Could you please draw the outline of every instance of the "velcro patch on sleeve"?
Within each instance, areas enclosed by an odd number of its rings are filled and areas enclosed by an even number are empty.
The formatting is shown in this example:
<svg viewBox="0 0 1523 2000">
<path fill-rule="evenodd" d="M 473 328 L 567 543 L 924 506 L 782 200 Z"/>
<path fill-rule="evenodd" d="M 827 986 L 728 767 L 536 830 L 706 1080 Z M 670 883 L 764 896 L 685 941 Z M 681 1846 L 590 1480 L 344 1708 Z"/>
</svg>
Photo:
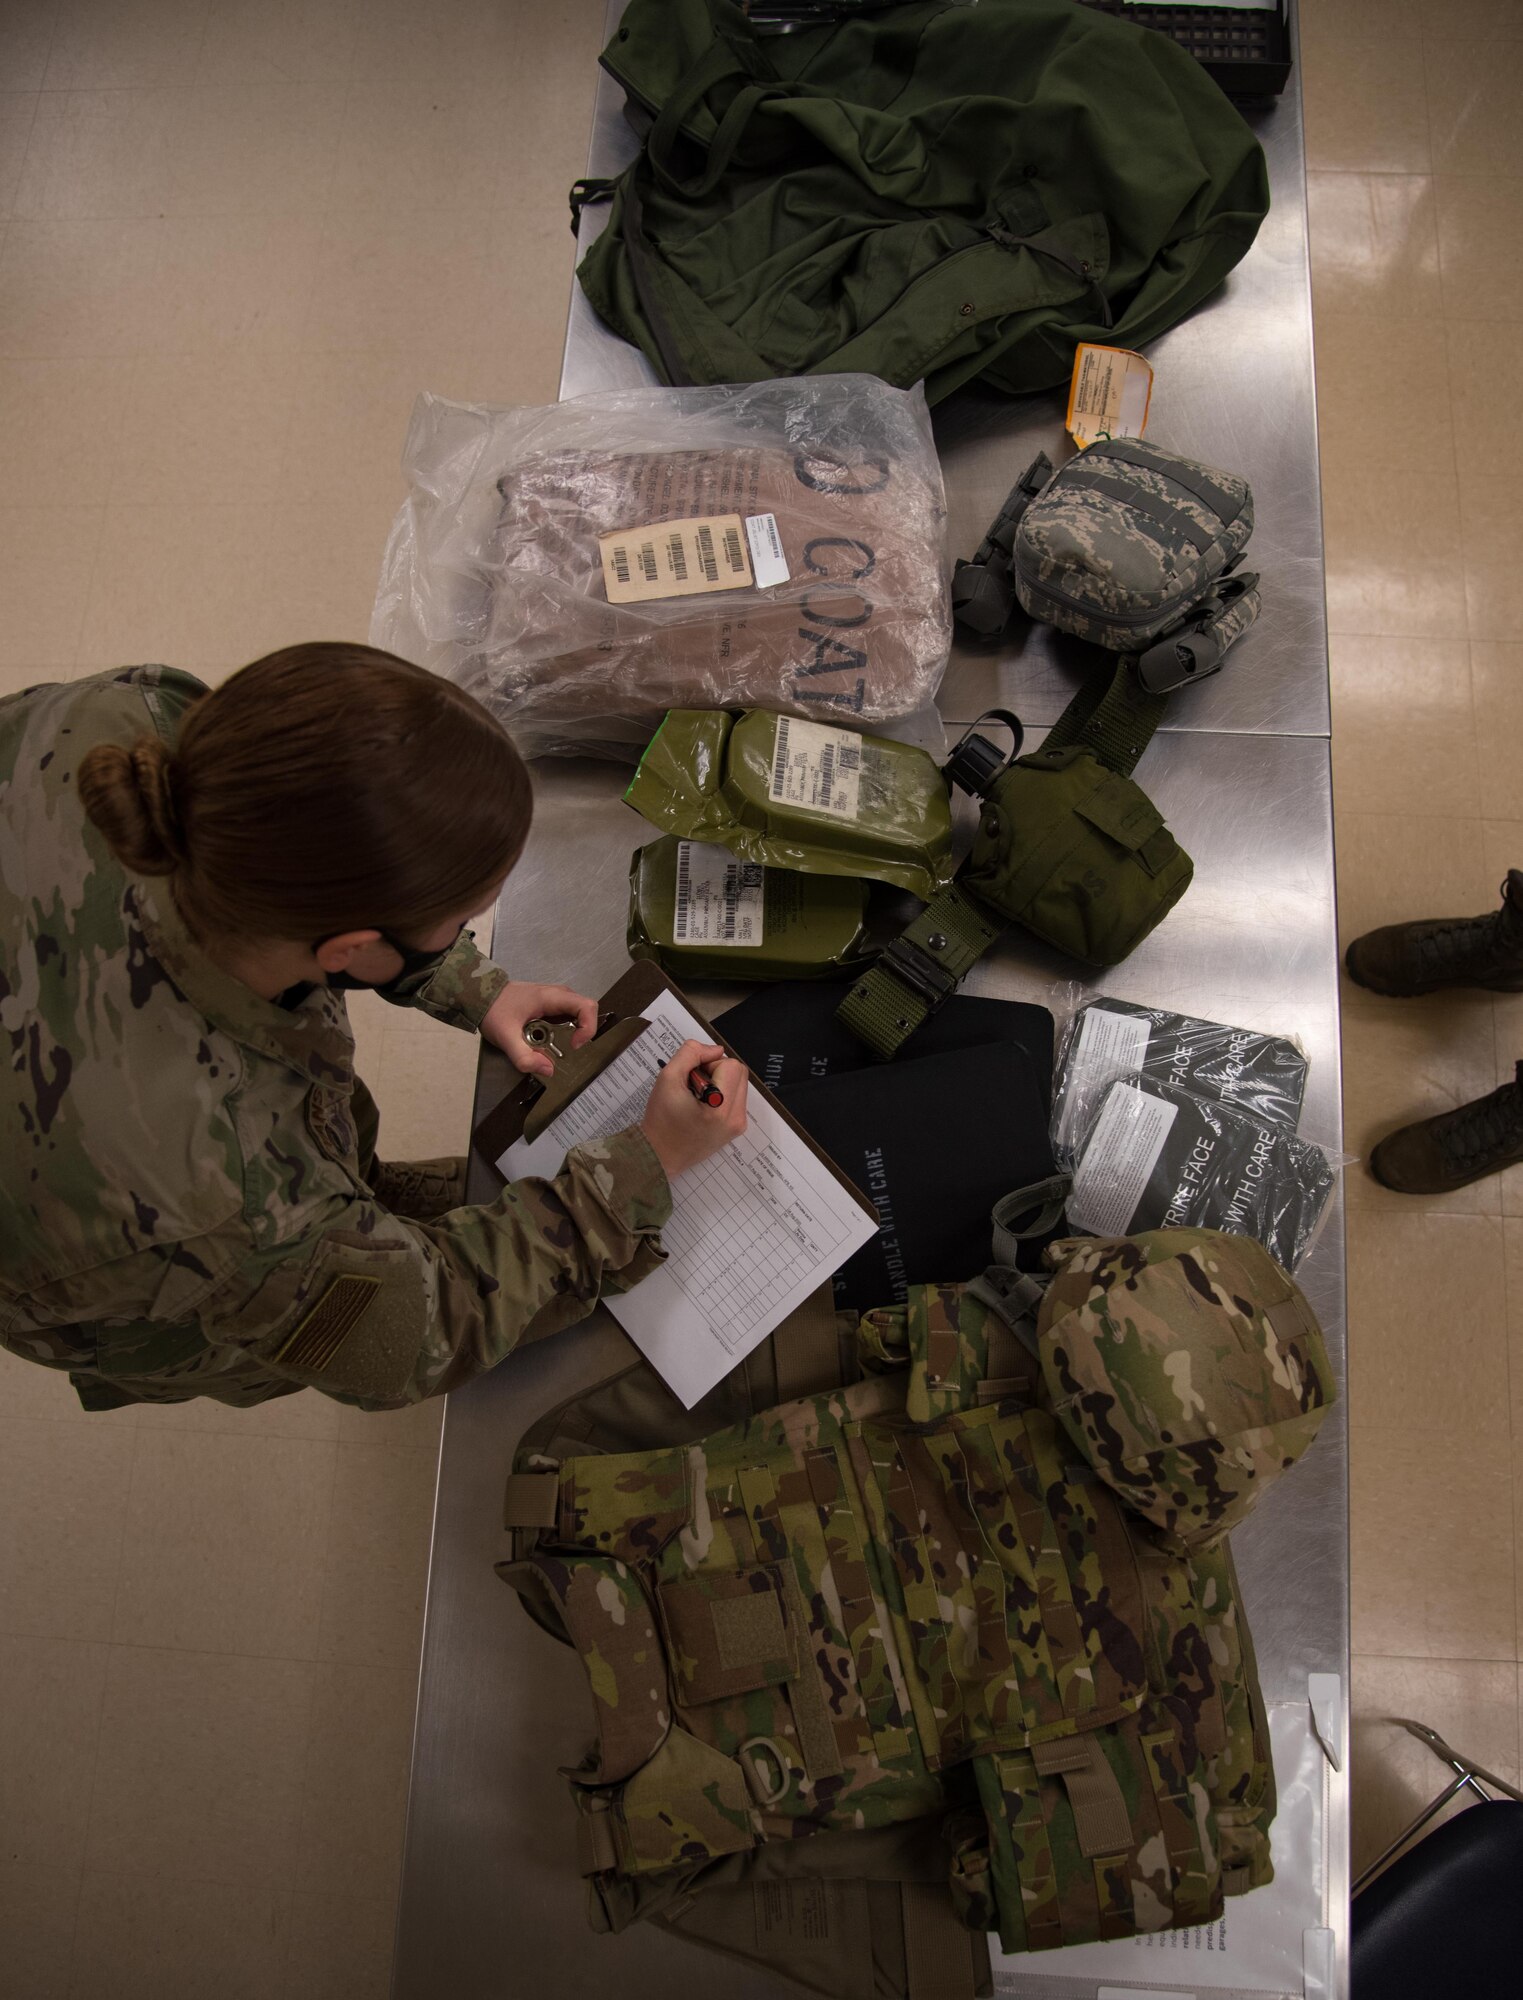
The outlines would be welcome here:
<svg viewBox="0 0 1523 2000">
<path fill-rule="evenodd" d="M 279 1349 L 275 1358 L 286 1366 L 321 1374 L 332 1362 L 352 1332 L 378 1298 L 383 1287 L 379 1278 L 351 1274 L 335 1277 Z"/>
</svg>

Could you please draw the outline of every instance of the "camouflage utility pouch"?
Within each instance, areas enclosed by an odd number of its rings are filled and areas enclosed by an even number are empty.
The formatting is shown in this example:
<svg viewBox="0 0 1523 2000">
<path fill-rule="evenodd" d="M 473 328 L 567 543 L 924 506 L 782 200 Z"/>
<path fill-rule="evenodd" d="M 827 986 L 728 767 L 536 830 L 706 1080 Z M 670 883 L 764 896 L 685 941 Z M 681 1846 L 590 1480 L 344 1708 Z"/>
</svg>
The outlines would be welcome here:
<svg viewBox="0 0 1523 2000">
<path fill-rule="evenodd" d="M 957 622 L 972 637 L 993 638 L 1004 632 L 1017 600 L 1029 617 L 1136 660 L 1137 675 L 1149 692 L 1164 693 L 1216 671 L 1230 646 L 1256 620 L 1260 606 L 1257 574 L 1236 573 L 1254 526 L 1253 499 L 1247 482 L 1139 439 L 1101 439 L 1055 471 L 1042 453 L 1017 483 L 974 558 L 957 564 L 952 593 Z"/>
</svg>

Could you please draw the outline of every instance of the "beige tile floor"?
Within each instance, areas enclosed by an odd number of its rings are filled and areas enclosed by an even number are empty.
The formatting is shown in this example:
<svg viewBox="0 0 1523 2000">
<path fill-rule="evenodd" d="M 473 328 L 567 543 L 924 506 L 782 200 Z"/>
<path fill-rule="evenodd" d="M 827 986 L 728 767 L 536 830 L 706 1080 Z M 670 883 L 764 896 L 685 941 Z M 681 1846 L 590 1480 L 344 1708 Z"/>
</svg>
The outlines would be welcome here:
<svg viewBox="0 0 1523 2000">
<path fill-rule="evenodd" d="M 165 658 L 214 678 L 276 643 L 363 634 L 415 389 L 530 402 L 552 397 L 572 258 L 564 191 L 581 170 L 602 0 L 0 0 L 0 690 L 134 659 Z M 0 1359 L 0 1989 L 23 2000 L 377 1999 L 386 1992 L 438 1415 L 374 1418 L 304 1395 L 246 1414 L 204 1406 L 83 1418 L 56 1378 Z M 1523 366 L 1523 12 L 1506 0 L 1306 0 L 1305 58 L 1332 657 L 1340 905 L 1345 935 L 1408 915 L 1485 909 L 1508 862 L 1523 862 L 1523 599 L 1514 586 L 1523 503 L 1506 484 L 1521 421 L 1496 381 Z M 1523 1168 L 1443 1202 L 1403 1201 L 1350 1171 L 1357 1849 L 1363 1854 L 1433 1786 L 1433 1772 L 1380 1718 L 1414 1712 L 1512 1776 L 1519 1766 L 1517 1533 L 1523 1530 Z M 1523 1051 L 1523 1002 L 1466 996 L 1399 1006 L 1345 989 L 1349 1150 L 1364 1152 L 1385 1127 L 1491 1089 Z M 359 1047 L 397 1157 L 458 1147 L 467 1124 L 470 1042 L 375 1007 L 358 1012 Z"/>
<path fill-rule="evenodd" d="M 1523 504 L 1493 473 L 1523 438 L 1502 380 L 1523 358 L 1523 124 L 1523 11 L 1504 0 L 1305 0 L 1303 46 L 1334 725 L 1335 816 L 1341 936 L 1413 915 L 1486 910 L 1507 865 L 1523 865 L 1523 602 L 1515 588 Z M 1434 1201 L 1390 1195 L 1357 1168 L 1349 1173 L 1350 1403 L 1353 1451 L 1354 1833 L 1358 1866 L 1437 1788 L 1435 1764 L 1382 1718 L 1416 1715 L 1516 1782 L 1520 1753 L 1517 1534 L 1523 1526 L 1523 1167 Z M 1523 1048 L 1523 1003 L 1472 993 L 1405 1003 L 1379 1000 L 1343 982 L 1346 1145 L 1361 1155 L 1391 1126 L 1466 1101 L 1509 1079 Z"/>
</svg>

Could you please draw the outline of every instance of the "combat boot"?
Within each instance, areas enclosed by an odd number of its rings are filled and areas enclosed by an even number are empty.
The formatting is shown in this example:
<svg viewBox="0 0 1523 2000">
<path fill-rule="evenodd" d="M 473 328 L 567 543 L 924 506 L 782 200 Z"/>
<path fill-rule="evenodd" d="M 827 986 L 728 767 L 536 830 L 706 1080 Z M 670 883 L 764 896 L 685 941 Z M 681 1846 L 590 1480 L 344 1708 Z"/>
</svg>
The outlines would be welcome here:
<svg viewBox="0 0 1523 2000">
<path fill-rule="evenodd" d="M 1523 1063 L 1518 1062 L 1513 1082 L 1482 1098 L 1448 1112 L 1402 1128 L 1380 1141 L 1369 1156 L 1369 1170 L 1378 1182 L 1396 1191 L 1415 1194 L 1436 1194 L 1451 1191 L 1523 1161 Z"/>
<path fill-rule="evenodd" d="M 1523 991 L 1523 870 L 1512 869 L 1503 885 L 1501 910 L 1476 918 L 1424 920 L 1381 928 L 1365 934 L 1349 944 L 1344 960 L 1351 978 L 1371 991 L 1392 997 L 1412 997 L 1451 986 L 1472 986 L 1499 991 Z"/>
<path fill-rule="evenodd" d="M 375 1162 L 370 1172 L 370 1183 L 377 1200 L 394 1214 L 418 1221 L 432 1221 L 465 1203 L 466 1158 L 462 1155 L 417 1162 Z"/>
</svg>

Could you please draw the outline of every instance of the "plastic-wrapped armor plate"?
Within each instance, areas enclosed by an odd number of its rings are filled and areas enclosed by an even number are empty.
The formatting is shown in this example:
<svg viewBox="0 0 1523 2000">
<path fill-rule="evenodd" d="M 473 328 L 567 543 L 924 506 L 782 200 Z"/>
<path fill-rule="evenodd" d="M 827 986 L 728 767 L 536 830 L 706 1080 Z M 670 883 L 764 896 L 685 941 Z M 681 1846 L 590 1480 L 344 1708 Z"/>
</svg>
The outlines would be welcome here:
<svg viewBox="0 0 1523 2000">
<path fill-rule="evenodd" d="M 1067 1210 L 1070 1226 L 1092 1235 L 1129 1235 L 1153 1229 L 1202 1228 L 1255 1237 L 1287 1270 L 1296 1267 L 1315 1239 L 1335 1182 L 1335 1167 L 1321 1148 L 1224 1105 L 1147 1077 L 1131 1076 L 1111 1083 L 1079 1148 Z"/>
<path fill-rule="evenodd" d="M 1106 1088 L 1118 1078 L 1133 1073 L 1186 1089 L 1198 1097 L 1221 1102 L 1288 1133 L 1297 1130 L 1307 1079 L 1308 1059 L 1298 1041 L 1106 996 L 1081 1007 L 1066 1025 L 1058 1055 L 1058 1075 L 1053 1108 L 1054 1155 L 1060 1166 L 1071 1166 L 1079 1139 L 1091 1126 Z"/>
</svg>

